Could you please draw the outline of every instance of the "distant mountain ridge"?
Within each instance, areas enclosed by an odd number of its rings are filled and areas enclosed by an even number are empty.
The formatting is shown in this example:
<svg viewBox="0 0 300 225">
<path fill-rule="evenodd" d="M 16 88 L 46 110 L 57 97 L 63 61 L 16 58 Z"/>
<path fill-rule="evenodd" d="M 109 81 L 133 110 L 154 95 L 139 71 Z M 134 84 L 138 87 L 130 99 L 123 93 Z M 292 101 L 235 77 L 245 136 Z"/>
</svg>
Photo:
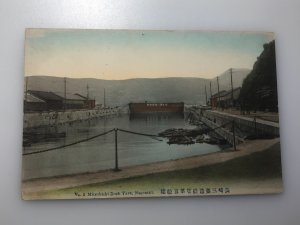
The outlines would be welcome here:
<svg viewBox="0 0 300 225">
<path fill-rule="evenodd" d="M 104 88 L 105 90 L 105 94 L 106 104 L 112 106 L 125 105 L 131 102 L 184 102 L 188 104 L 205 104 L 205 87 L 206 85 L 208 99 L 210 95 L 210 81 L 211 83 L 212 94 L 217 93 L 217 83 L 216 78 L 210 79 L 187 77 L 171 77 L 167 78 L 136 78 L 124 80 L 104 80 L 92 78 L 81 78 L 77 79 L 73 78 L 67 78 L 67 93 L 77 93 L 86 96 L 88 87 L 90 98 L 95 98 L 97 103 L 102 104 L 104 100 Z M 57 93 L 64 93 L 64 78 L 48 76 L 30 76 L 28 79 L 27 89 L 30 90 L 49 91 Z M 241 86 L 244 79 L 251 71 L 248 69 L 233 69 L 233 86 L 237 87 Z M 231 90 L 230 74 L 228 70 L 219 76 L 219 82 L 220 90 Z"/>
</svg>

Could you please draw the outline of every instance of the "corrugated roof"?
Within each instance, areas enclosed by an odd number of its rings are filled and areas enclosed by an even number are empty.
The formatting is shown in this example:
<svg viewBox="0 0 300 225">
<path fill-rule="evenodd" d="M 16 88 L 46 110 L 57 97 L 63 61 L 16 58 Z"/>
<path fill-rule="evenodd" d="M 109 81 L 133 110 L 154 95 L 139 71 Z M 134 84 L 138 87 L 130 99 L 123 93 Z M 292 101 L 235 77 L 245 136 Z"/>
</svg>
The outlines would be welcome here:
<svg viewBox="0 0 300 225">
<path fill-rule="evenodd" d="M 220 95 L 220 97 L 226 95 L 227 91 L 223 90 L 219 92 L 219 94 L 217 93 L 211 96 L 212 97 L 218 97 Z"/>
<path fill-rule="evenodd" d="M 43 100 L 38 98 L 34 96 L 29 93 L 28 93 L 24 96 L 24 100 L 26 100 L 26 102 L 46 102 L 44 101 Z"/>
<path fill-rule="evenodd" d="M 86 100 L 86 98 L 82 96 L 77 94 L 73 94 L 67 93 L 66 95 L 66 99 L 71 100 Z M 54 93 L 57 94 L 59 96 L 64 99 L 65 98 L 64 95 L 65 97 L 64 93 Z"/>
<path fill-rule="evenodd" d="M 61 101 L 65 99 L 65 94 L 63 93 L 58 93 L 42 91 L 29 90 L 28 93 L 30 95 L 45 101 Z M 84 95 L 77 94 L 73 94 L 67 93 L 66 95 L 66 99 L 69 100 L 86 100 L 86 97 L 82 96 Z"/>
<path fill-rule="evenodd" d="M 78 93 L 75 93 L 75 95 L 77 95 L 81 97 L 86 100 L 88 100 L 88 98 Z"/>
<path fill-rule="evenodd" d="M 29 90 L 28 93 L 36 97 L 45 101 L 62 101 L 63 99 L 63 98 L 59 96 L 52 92 L 39 91 Z"/>
<path fill-rule="evenodd" d="M 231 94 L 232 91 L 231 90 L 227 91 L 224 90 L 220 91 L 220 97 L 221 97 Z M 234 92 L 239 91 L 237 90 L 241 89 L 241 87 L 236 87 L 238 88 L 234 88 L 233 91 Z M 218 93 L 217 93 L 213 95 L 211 96 L 213 97 L 218 97 Z"/>
</svg>

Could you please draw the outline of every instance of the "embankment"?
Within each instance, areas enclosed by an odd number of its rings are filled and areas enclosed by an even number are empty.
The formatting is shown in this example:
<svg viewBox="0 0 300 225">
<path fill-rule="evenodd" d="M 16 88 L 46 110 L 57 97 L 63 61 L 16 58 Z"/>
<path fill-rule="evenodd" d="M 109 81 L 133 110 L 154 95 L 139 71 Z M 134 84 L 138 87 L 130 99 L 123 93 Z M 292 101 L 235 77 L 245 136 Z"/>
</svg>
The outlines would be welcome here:
<svg viewBox="0 0 300 225">
<path fill-rule="evenodd" d="M 141 176 L 149 174 L 187 169 L 195 168 L 208 165 L 213 165 L 219 163 L 228 161 L 232 159 L 244 156 L 251 155 L 252 153 L 259 152 L 266 150 L 280 141 L 277 137 L 276 139 L 264 140 L 256 140 L 248 141 L 238 146 L 238 151 L 224 151 L 207 155 L 197 156 L 181 159 L 136 166 L 127 167 L 118 172 L 111 170 L 101 171 L 93 173 L 82 174 L 48 178 L 37 179 L 33 180 L 23 181 L 22 188 L 23 199 L 35 199 L 35 193 L 43 191 L 57 190 L 67 188 L 81 186 L 83 185 L 99 183 L 117 180 L 127 178 Z"/>
<path fill-rule="evenodd" d="M 85 110 L 74 110 L 60 111 L 38 112 L 28 113 L 24 113 L 24 123 L 23 128 L 25 129 L 37 127 L 50 126 L 60 125 L 62 124 L 76 121 L 87 120 L 94 118 L 107 116 L 112 115 L 114 115 L 120 113 L 120 109 L 117 107 L 113 107 L 115 108 L 105 108 Z"/>
</svg>

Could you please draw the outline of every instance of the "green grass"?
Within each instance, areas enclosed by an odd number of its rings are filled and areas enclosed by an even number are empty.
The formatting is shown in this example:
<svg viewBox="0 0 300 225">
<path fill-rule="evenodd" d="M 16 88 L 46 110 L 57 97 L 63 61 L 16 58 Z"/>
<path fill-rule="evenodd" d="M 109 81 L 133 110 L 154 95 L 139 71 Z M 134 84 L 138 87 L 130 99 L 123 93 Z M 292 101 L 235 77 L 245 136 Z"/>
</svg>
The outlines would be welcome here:
<svg viewBox="0 0 300 225">
<path fill-rule="evenodd" d="M 42 198 L 62 198 L 65 196 L 69 196 L 74 197 L 75 192 L 81 193 L 88 192 L 106 192 L 137 191 L 135 190 L 144 191 L 153 190 L 155 194 L 160 193 L 161 188 L 185 188 L 218 187 L 222 187 L 226 186 L 233 187 L 241 185 L 249 185 L 250 183 L 255 186 L 258 182 L 260 184 L 273 179 L 281 180 L 281 168 L 280 145 L 279 143 L 267 150 L 249 155 L 244 157 L 234 159 L 223 163 L 191 169 L 160 173 L 125 179 L 102 183 L 81 186 L 77 187 L 45 192 L 35 193 L 35 196 Z"/>
</svg>

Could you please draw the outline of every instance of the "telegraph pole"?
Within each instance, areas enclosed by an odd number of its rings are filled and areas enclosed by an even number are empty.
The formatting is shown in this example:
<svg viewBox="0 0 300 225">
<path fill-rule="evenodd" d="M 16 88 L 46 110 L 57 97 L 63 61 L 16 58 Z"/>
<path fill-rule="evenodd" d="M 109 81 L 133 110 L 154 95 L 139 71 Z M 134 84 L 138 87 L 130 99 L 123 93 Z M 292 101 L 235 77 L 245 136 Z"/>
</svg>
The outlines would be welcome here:
<svg viewBox="0 0 300 225">
<path fill-rule="evenodd" d="M 233 83 L 232 72 L 232 68 L 230 68 L 231 82 L 231 97 L 232 107 L 234 105 L 233 92 Z"/>
<path fill-rule="evenodd" d="M 218 91 L 218 95 L 217 108 L 219 108 L 220 97 L 219 86 L 219 77 L 217 77 L 217 83 Z"/>
<path fill-rule="evenodd" d="M 210 83 L 210 101 L 212 107 L 212 95 L 211 82 Z"/>
<path fill-rule="evenodd" d="M 26 81 L 25 92 L 25 102 L 27 102 L 27 98 L 28 86 L 28 81 L 29 77 L 26 77 Z"/>
<path fill-rule="evenodd" d="M 66 108 L 66 97 L 67 99 L 66 92 L 67 85 L 66 82 L 66 77 L 64 77 L 64 107 L 63 105 L 64 109 L 65 112 Z"/>
<path fill-rule="evenodd" d="M 87 83 L 87 100 L 89 100 L 89 87 Z"/>
<path fill-rule="evenodd" d="M 236 139 L 235 132 L 235 122 L 233 119 L 232 124 L 232 129 L 233 139 L 233 143 L 234 151 L 238 150 L 236 148 L 236 141 L 235 137 Z"/>
<path fill-rule="evenodd" d="M 104 94 L 103 105 L 105 109 L 106 105 L 106 100 L 105 97 L 106 99 L 105 94 L 105 87 L 104 89 Z"/>
<path fill-rule="evenodd" d="M 206 84 L 205 86 L 205 90 L 206 102 L 206 106 L 208 102 L 207 99 L 207 95 Z"/>
</svg>

